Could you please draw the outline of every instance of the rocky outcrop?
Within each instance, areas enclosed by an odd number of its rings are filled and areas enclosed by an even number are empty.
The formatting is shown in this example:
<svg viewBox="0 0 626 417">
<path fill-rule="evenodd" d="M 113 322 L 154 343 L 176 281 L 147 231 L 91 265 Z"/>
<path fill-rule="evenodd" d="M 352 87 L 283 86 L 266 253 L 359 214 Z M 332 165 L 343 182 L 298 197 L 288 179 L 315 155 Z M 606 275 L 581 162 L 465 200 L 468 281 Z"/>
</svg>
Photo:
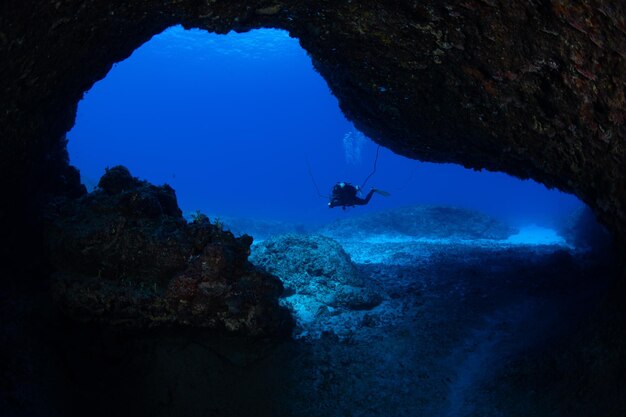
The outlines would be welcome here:
<svg viewBox="0 0 626 417">
<path fill-rule="evenodd" d="M 300 334 L 320 334 L 325 330 L 335 327 L 328 323 L 341 319 L 336 316 L 346 313 L 369 310 L 381 303 L 382 297 L 368 280 L 363 277 L 339 243 L 332 239 L 321 235 L 308 235 L 288 234 L 272 238 L 255 245 L 250 259 L 252 263 L 279 277 L 285 286 L 286 292 L 284 303 L 292 312 L 297 322 Z M 349 320 L 353 320 L 352 316 L 348 316 Z"/>
<path fill-rule="evenodd" d="M 76 320 L 128 327 L 141 328 L 165 325 L 187 325 L 254 336 L 289 334 L 291 323 L 289 313 L 277 304 L 283 288 L 279 280 L 254 268 L 247 260 L 253 238 L 246 235 L 236 238 L 199 214 L 191 224 L 185 221 L 177 204 L 175 193 L 168 185 L 158 187 L 133 177 L 126 168 L 119 166 L 107 170 L 96 190 L 75 200 L 61 199 L 50 205 L 46 237 L 48 256 L 56 271 L 53 282 L 53 291 L 62 310 Z"/>
</svg>

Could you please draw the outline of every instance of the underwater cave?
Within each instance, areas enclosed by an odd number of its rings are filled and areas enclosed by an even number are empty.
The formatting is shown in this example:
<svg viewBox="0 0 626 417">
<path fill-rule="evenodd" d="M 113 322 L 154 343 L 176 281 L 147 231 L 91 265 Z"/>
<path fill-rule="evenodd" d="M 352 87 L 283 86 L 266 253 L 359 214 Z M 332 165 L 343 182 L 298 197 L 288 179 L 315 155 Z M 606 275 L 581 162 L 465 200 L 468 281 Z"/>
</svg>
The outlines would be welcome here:
<svg viewBox="0 0 626 417">
<path fill-rule="evenodd" d="M 314 70 L 306 53 L 287 32 L 267 29 L 238 34 L 218 35 L 175 27 L 156 36 L 115 67 L 87 93 L 79 105 L 76 124 L 67 136 L 71 164 L 79 168 L 83 182 L 90 191 L 108 166 L 124 165 L 135 175 L 156 184 L 167 183 L 175 189 L 180 206 L 187 215 L 199 210 L 212 217 L 253 217 L 257 219 L 300 222 L 307 226 L 347 217 L 341 210 L 328 210 L 326 204 L 333 183 L 347 179 L 360 186 L 376 164 L 377 170 L 365 186 L 375 185 L 394 195 L 351 211 L 355 214 L 418 204 L 440 204 L 478 210 L 518 225 L 535 222 L 545 227 L 557 227 L 561 219 L 582 206 L 576 198 L 544 187 L 531 180 L 522 181 L 504 174 L 472 170 L 449 164 L 424 163 L 399 156 L 384 148 L 377 153 L 377 145 L 357 130 L 343 115 L 322 77 Z"/>
<path fill-rule="evenodd" d="M 626 373 L 623 306 L 624 158 L 624 12 L 599 1 L 591 5 L 464 2 L 303 4 L 141 3 L 109 4 L 71 0 L 33 9 L 18 3 L 4 5 L 0 38 L 7 105 L 3 114 L 2 176 L 12 200 L 2 207 L 3 257 L 1 351 L 7 360 L 1 371 L 0 410 L 2 415 L 378 416 L 383 415 L 482 416 L 623 416 L 626 412 Z M 328 208 L 332 186 L 342 181 L 379 189 L 365 206 Z"/>
</svg>

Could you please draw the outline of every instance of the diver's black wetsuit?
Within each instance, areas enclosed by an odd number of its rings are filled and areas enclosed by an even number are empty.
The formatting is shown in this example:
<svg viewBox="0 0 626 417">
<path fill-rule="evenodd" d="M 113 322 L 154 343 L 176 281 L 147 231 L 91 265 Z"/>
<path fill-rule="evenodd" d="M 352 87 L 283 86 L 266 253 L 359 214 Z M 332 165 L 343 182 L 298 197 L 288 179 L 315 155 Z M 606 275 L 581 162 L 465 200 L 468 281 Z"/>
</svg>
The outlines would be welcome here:
<svg viewBox="0 0 626 417">
<path fill-rule="evenodd" d="M 347 207 L 352 207 L 358 205 L 365 205 L 371 200 L 373 193 L 377 190 L 371 189 L 364 199 L 357 196 L 358 188 L 348 183 L 341 182 L 334 186 L 332 192 L 331 200 L 328 204 L 329 208 L 339 207 L 340 206 L 344 209 Z"/>
</svg>

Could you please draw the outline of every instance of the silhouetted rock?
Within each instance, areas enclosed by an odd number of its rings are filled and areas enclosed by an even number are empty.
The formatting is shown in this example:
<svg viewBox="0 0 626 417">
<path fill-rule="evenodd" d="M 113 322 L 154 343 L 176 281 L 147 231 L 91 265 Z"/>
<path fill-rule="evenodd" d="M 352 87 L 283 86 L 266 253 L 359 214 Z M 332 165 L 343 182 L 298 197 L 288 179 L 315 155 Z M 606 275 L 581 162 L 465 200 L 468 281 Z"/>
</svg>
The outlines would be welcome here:
<svg viewBox="0 0 626 417">
<path fill-rule="evenodd" d="M 237 238 L 200 216 L 194 222 L 186 223 L 177 205 L 174 190 L 166 185 L 158 187 L 133 177 L 125 167 L 115 167 L 108 170 L 99 183 L 98 189 L 76 200 L 60 200 L 50 206 L 46 241 L 50 261 L 57 271 L 54 282 L 54 292 L 61 308 L 70 316 L 81 321 L 93 321 L 124 326 L 147 327 L 169 324 L 198 326 L 250 335 L 289 333 L 291 320 L 287 311 L 277 304 L 283 289 L 279 280 L 257 270 L 247 261 L 253 239 L 247 235 Z"/>
<path fill-rule="evenodd" d="M 143 183 L 139 179 L 132 176 L 127 168 L 123 166 L 115 166 L 114 168 L 105 168 L 105 174 L 103 175 L 98 183 L 98 187 L 110 194 L 117 194 L 127 190 L 139 187 Z"/>
<path fill-rule="evenodd" d="M 215 215 L 209 217 L 215 221 L 223 224 L 225 229 L 230 231 L 236 235 L 247 234 L 254 236 L 255 241 L 263 240 L 268 238 L 274 236 L 292 233 L 301 234 L 306 232 L 308 228 L 303 224 L 283 220 L 245 217 Z M 188 212 L 183 215 L 188 219 L 193 219 L 196 213 L 192 212 Z"/>
</svg>

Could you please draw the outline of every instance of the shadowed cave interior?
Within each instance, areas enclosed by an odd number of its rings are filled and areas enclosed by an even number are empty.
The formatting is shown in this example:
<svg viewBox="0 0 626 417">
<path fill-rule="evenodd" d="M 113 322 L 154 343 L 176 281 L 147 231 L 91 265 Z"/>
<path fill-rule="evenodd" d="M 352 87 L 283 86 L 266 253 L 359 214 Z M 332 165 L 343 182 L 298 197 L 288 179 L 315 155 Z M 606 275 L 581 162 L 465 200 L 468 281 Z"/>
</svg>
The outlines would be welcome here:
<svg viewBox="0 0 626 417">
<path fill-rule="evenodd" d="M 94 191 L 75 200 L 53 202 L 47 241 L 55 270 L 52 292 L 79 347 L 58 353 L 77 401 L 70 400 L 78 413 L 96 404 L 103 414 L 120 413 L 162 415 L 416 415 L 498 415 L 532 407 L 540 414 L 554 401 L 566 408 L 569 398 L 528 398 L 529 385 L 562 383 L 562 370 L 546 372 L 542 352 L 560 349 L 560 344 L 574 337 L 577 325 L 595 310 L 607 288 L 613 260 L 603 254 L 610 246 L 609 236 L 580 203 L 516 180 L 480 180 L 449 186 L 455 167 L 438 172 L 435 166 L 421 165 L 420 175 L 429 179 L 404 190 L 390 207 L 384 201 L 347 212 L 330 211 L 314 193 L 303 166 L 296 169 L 298 156 L 281 150 L 283 138 L 308 129 L 275 99 L 266 104 L 282 117 L 266 120 L 269 129 L 255 122 L 271 116 L 258 110 L 251 134 L 273 138 L 268 156 L 255 158 L 240 150 L 230 157 L 226 146 L 178 138 L 178 147 L 191 149 L 201 167 L 205 160 L 227 175 L 208 193 L 199 168 L 185 180 L 186 153 L 161 155 L 152 147 L 179 135 L 197 136 L 189 118 L 173 121 L 176 130 L 186 121 L 183 131 L 149 127 L 155 111 L 136 97 L 127 109 L 122 103 L 137 94 L 133 73 L 156 67 L 171 73 L 166 80 L 153 72 L 142 91 L 164 96 L 164 102 L 182 102 L 173 92 L 159 91 L 160 83 L 178 79 L 177 70 L 219 80 L 219 71 L 192 67 L 186 55 L 204 54 L 211 67 L 224 65 L 236 81 L 223 87 L 236 105 L 246 106 L 235 87 L 250 95 L 251 83 L 261 83 L 280 97 L 283 74 L 248 81 L 246 72 L 237 73 L 236 59 L 247 70 L 278 72 L 279 65 L 291 62 L 282 49 L 294 48 L 284 33 L 252 32 L 224 42 L 174 27 L 133 54 L 136 65 L 121 76 L 123 62 L 112 78 L 130 77 L 129 81 L 108 84 L 119 94 L 99 99 L 95 90 L 84 101 L 93 110 L 79 110 L 76 129 L 68 134 L 72 161 L 121 158 L 134 168 L 106 167 L 104 176 L 88 188 Z M 371 168 L 375 144 L 346 142 L 359 134 L 346 120 L 333 122 L 325 115 L 315 119 L 334 140 L 318 138 L 319 155 L 309 148 L 307 158 L 323 159 L 329 170 L 363 178 Z M 208 216 L 187 207 L 179 210 L 176 193 L 167 185 L 157 187 L 133 176 L 135 169 L 163 176 L 189 193 L 206 193 L 206 200 L 182 198 L 220 214 Z M 228 116 L 203 106 L 203 93 L 222 103 L 215 87 L 205 93 L 196 85 L 195 94 L 209 126 Z M 403 160 L 390 154 L 387 171 L 374 176 L 381 188 L 393 184 Z M 470 192 L 457 198 L 460 206 L 440 204 L 430 187 L 454 194 L 469 186 Z M 298 99 L 315 102 L 306 77 L 295 78 L 286 90 L 298 88 Z M 517 197 L 531 202 L 512 214 L 511 204 L 498 209 L 498 200 Z M 273 45 L 274 60 L 257 62 L 246 54 L 262 54 L 266 43 Z M 276 179 L 262 172 L 262 167 L 276 165 L 291 172 L 293 185 L 275 168 Z M 142 56 L 154 43 L 152 54 L 166 54 L 176 65 Z M 257 190 L 268 193 L 267 184 L 276 184 L 278 194 L 262 202 Z M 208 133 L 213 137 L 234 135 L 229 124 Z M 486 187 L 495 196 L 489 201 L 471 195 Z M 301 207 L 288 205 L 301 194 L 311 195 Z M 120 135 L 117 155 L 110 151 L 112 134 Z M 188 96 L 181 114 L 190 115 L 194 96 Z M 341 143 L 340 158 L 333 159 L 327 151 Z M 269 208 L 273 218 L 263 218 L 255 204 Z M 120 126 L 109 134 L 104 127 L 117 120 Z M 294 131 L 278 129 L 280 122 L 294 124 Z M 543 221 L 545 227 L 524 225 L 523 221 Z M 98 172 L 83 161 L 80 172 Z M 246 160 L 246 173 L 231 169 Z M 552 215 L 539 215 L 552 202 Z M 220 152 L 222 167 L 209 153 Z M 264 337 L 253 342 L 235 335 Z M 151 163 L 169 157 L 170 165 Z M 207 335 L 202 328 L 225 333 Z M 88 324 L 75 329 L 72 320 Z M 296 195 L 280 194 L 281 186 Z M 181 258 L 191 251 L 191 262 Z M 491 216 L 475 209 L 492 210 Z"/>
<path fill-rule="evenodd" d="M 0 401 L 4 415 L 319 415 L 537 415 L 544 416 L 622 415 L 625 409 L 623 343 L 620 333 L 623 312 L 612 310 L 617 265 L 608 236 L 589 211 L 581 210 L 558 227 L 559 240 L 540 245 L 526 241 L 517 226 L 473 209 L 429 204 L 367 212 L 315 227 L 264 221 L 183 213 L 173 187 L 151 184 L 133 170 L 112 164 L 90 194 L 79 189 L 47 198 L 44 212 L 45 236 L 42 240 L 52 279 L 29 289 L 29 297 L 17 298 L 3 289 L 3 317 L 9 318 L 2 334 L 10 359 Z M 335 92 L 342 90 L 324 63 L 313 61 Z M 68 168 L 66 180 L 75 184 L 76 172 Z M 275 9 L 260 9 L 259 16 L 274 16 Z M 278 229 L 289 233 L 274 237 L 266 231 Z M 263 237 L 253 243 L 246 230 Z M 397 110 L 380 107 L 388 117 Z"/>
</svg>

